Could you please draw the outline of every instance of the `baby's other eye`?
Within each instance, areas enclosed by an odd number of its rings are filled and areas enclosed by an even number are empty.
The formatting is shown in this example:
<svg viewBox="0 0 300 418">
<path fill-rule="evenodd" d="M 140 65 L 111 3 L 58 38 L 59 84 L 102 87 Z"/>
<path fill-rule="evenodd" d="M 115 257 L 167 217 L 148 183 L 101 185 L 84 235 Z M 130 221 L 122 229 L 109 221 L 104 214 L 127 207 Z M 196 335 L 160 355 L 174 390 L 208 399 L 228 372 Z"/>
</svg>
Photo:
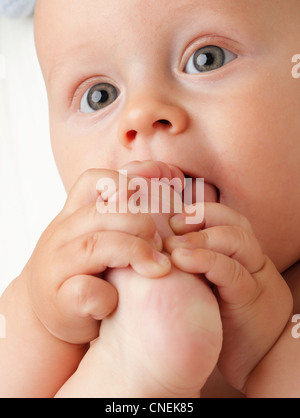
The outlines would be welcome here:
<svg viewBox="0 0 300 418">
<path fill-rule="evenodd" d="M 111 84 L 107 83 L 100 83 L 93 86 L 85 92 L 81 100 L 80 107 L 80 111 L 84 113 L 91 113 L 102 109 L 110 105 L 117 99 L 119 95 L 119 91 L 116 87 Z"/>
<path fill-rule="evenodd" d="M 200 48 L 192 54 L 185 67 L 184 71 L 189 74 L 197 74 L 203 72 L 207 72 L 215 70 L 223 66 L 237 58 L 237 55 L 223 48 L 217 46 L 210 45 Z"/>
</svg>

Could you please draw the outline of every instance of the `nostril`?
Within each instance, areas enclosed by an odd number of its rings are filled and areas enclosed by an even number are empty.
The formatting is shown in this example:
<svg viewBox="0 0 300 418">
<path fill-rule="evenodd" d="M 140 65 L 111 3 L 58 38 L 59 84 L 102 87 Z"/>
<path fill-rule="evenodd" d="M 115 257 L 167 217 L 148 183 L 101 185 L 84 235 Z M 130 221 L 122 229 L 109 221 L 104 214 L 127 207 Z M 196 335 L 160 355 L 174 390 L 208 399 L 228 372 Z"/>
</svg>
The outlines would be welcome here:
<svg viewBox="0 0 300 418">
<path fill-rule="evenodd" d="M 161 120 L 157 120 L 154 124 L 153 122 L 153 127 L 156 128 L 162 128 L 167 127 L 165 128 L 172 127 L 172 125 L 168 120 L 164 119 L 159 119 Z"/>
<path fill-rule="evenodd" d="M 171 124 L 168 120 L 164 119 L 160 119 L 162 120 L 158 120 L 159 123 L 167 125 L 171 125 Z"/>
<path fill-rule="evenodd" d="M 133 141 L 136 137 L 137 135 L 137 131 L 135 130 L 131 130 L 127 132 L 127 138 L 129 141 Z"/>
<path fill-rule="evenodd" d="M 165 129 L 172 128 L 172 125 L 168 120 L 164 119 L 160 119 L 153 123 L 152 127 L 155 129 Z M 128 130 L 126 134 L 126 138 L 128 142 L 131 142 L 135 140 L 138 134 L 138 131 L 134 130 Z"/>
</svg>

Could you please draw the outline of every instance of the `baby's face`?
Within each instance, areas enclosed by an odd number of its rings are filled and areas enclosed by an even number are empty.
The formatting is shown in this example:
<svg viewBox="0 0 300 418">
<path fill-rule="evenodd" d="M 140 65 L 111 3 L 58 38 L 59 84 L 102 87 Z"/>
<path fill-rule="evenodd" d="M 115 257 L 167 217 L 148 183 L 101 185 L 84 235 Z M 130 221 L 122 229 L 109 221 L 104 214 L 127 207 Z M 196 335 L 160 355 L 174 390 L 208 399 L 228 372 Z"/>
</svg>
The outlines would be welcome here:
<svg viewBox="0 0 300 418">
<path fill-rule="evenodd" d="M 185 174 L 203 178 L 218 190 L 221 202 L 246 215 L 251 222 L 266 253 L 276 262 L 279 269 L 283 270 L 300 258 L 300 80 L 294 80 L 291 74 L 293 55 L 300 53 L 299 25 L 300 21 L 300 9 L 298 0 L 185 0 L 54 0 L 48 1 L 40 0 L 37 7 L 36 24 L 37 48 L 49 95 L 51 134 L 55 158 L 67 192 L 81 173 L 90 168 L 108 168 L 115 169 L 132 160 L 160 160 L 179 167 Z"/>
</svg>

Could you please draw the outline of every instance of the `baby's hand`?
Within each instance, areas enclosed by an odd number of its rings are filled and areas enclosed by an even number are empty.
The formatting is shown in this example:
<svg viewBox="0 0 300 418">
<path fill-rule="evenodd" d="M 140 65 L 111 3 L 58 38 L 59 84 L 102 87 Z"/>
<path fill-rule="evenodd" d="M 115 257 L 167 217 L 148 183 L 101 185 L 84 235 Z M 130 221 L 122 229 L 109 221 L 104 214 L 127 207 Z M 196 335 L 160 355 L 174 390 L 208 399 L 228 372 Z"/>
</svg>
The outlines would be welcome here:
<svg viewBox="0 0 300 418">
<path fill-rule="evenodd" d="M 62 211 L 44 232 L 38 243 L 32 256 L 21 275 L 21 279 L 26 281 L 33 310 L 41 322 L 53 335 L 66 342 L 80 344 L 89 342 L 99 335 L 99 321 L 112 312 L 117 305 L 118 297 L 116 289 L 109 283 L 102 279 L 102 273 L 109 267 L 125 267 L 130 265 L 137 273 L 151 277 L 159 277 L 167 274 L 171 267 L 169 260 L 161 254 L 162 240 L 157 232 L 155 224 L 150 215 L 145 213 L 134 214 L 128 213 L 99 213 L 95 204 L 100 195 L 95 188 L 100 178 L 111 178 L 118 185 L 119 173 L 108 170 L 89 170 L 81 176 L 72 190 Z"/>
<path fill-rule="evenodd" d="M 216 203 L 205 203 L 205 218 L 203 223 L 196 225 L 186 225 L 184 216 L 172 218 L 170 223 L 177 236 L 167 238 L 164 243 L 166 249 L 171 255 L 172 263 L 185 272 L 204 274 L 207 280 L 216 286 L 216 293 L 219 303 L 222 318 L 224 338 L 223 346 L 219 362 L 219 368 L 230 383 L 238 389 L 243 390 L 248 377 L 251 372 L 274 344 L 282 332 L 289 318 L 292 308 L 292 300 L 290 292 L 284 280 L 268 257 L 264 255 L 248 220 L 238 213 L 226 206 Z"/>
<path fill-rule="evenodd" d="M 163 277 L 153 280 L 138 274 L 130 268 L 122 269 L 108 269 L 105 274 L 106 279 L 118 289 L 119 297 L 118 309 L 102 321 L 100 337 L 95 341 L 82 361 L 77 371 L 56 396 L 66 397 L 199 397 L 200 391 L 206 380 L 215 367 L 220 352 L 222 340 L 222 331 L 219 308 L 215 297 L 205 280 L 197 275 L 186 273 L 172 266 L 171 271 Z M 183 174 L 177 170 L 173 171 L 166 164 L 146 161 L 133 163 L 127 166 L 129 175 L 160 179 L 164 178 L 171 180 L 175 176 L 184 180 Z M 170 212 L 154 214 L 160 236 L 168 236 L 173 233 L 169 225 Z M 170 195 L 169 185 L 162 189 L 166 195 Z"/>
</svg>

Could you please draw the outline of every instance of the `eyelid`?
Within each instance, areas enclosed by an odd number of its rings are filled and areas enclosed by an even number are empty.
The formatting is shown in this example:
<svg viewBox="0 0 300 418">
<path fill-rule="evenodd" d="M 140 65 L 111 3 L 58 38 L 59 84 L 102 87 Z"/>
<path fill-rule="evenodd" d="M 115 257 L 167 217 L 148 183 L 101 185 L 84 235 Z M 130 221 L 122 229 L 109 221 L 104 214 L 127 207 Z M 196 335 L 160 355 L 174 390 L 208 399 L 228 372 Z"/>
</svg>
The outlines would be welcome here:
<svg viewBox="0 0 300 418">
<path fill-rule="evenodd" d="M 212 45 L 220 47 L 225 49 L 234 54 L 238 57 L 242 55 L 242 45 L 237 42 L 233 40 L 228 38 L 215 35 L 207 35 L 196 39 L 191 42 L 184 51 L 181 59 L 180 70 L 184 71 L 190 57 L 199 49 L 206 46 Z"/>
</svg>

